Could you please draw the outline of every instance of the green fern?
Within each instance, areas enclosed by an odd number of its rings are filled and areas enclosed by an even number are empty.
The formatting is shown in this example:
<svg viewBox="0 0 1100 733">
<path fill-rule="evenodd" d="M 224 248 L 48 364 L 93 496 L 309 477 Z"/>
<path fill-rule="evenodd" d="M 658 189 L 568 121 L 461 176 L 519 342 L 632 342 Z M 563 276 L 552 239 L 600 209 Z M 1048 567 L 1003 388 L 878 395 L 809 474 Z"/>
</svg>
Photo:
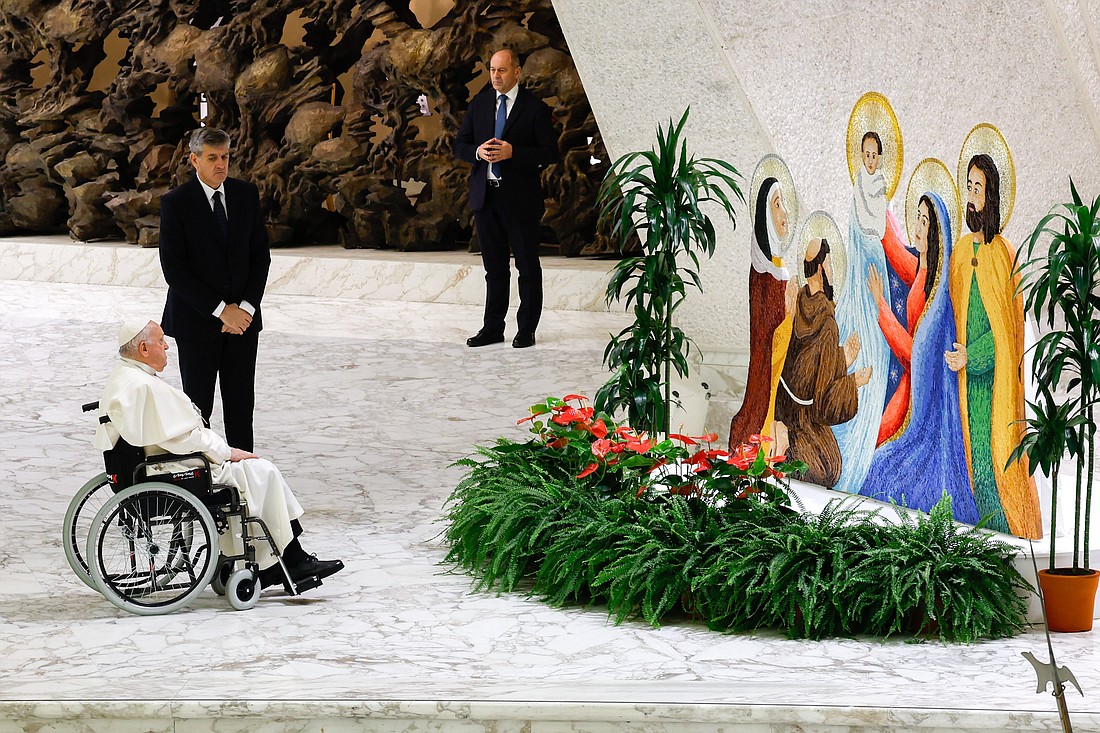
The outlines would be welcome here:
<svg viewBox="0 0 1100 733">
<path fill-rule="evenodd" d="M 972 642 L 981 638 L 999 638 L 1017 634 L 1026 624 L 1026 594 L 1031 588 L 1011 563 L 1014 552 L 1011 547 L 992 539 L 985 531 L 976 528 L 960 529 L 953 519 L 950 497 L 946 493 L 927 515 L 898 511 L 900 524 L 882 527 L 881 542 L 864 553 L 864 566 L 857 586 L 863 588 L 862 598 L 852 605 L 853 613 L 864 617 L 864 625 L 869 633 L 886 636 L 905 631 L 936 631 L 942 640 Z"/>
<path fill-rule="evenodd" d="M 474 591 L 510 592 L 520 588 L 552 605 L 603 604 L 616 624 L 637 617 L 655 626 L 672 616 L 690 614 L 716 630 L 780 629 L 793 638 L 818 638 L 864 633 L 887 637 L 899 633 L 937 632 L 941 639 L 966 642 L 1013 635 L 1025 626 L 1027 584 L 1012 565 L 1012 549 L 975 528 L 961 529 L 953 522 L 950 500 L 946 497 L 927 515 L 899 512 L 899 523 L 891 524 L 844 501 L 833 501 L 816 517 L 769 501 L 750 499 L 721 506 L 693 497 L 668 494 L 648 501 L 564 472 L 552 454 L 536 443 L 520 444 L 503 441 L 455 464 L 467 470 L 445 507 L 447 563 L 475 576 Z"/>
</svg>

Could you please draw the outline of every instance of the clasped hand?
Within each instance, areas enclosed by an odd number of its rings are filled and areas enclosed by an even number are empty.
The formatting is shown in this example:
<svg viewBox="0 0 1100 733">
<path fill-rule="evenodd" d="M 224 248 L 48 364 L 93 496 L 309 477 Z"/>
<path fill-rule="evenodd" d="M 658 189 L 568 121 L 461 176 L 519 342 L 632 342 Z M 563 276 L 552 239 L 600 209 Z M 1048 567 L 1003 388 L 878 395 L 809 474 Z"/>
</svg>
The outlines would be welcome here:
<svg viewBox="0 0 1100 733">
<path fill-rule="evenodd" d="M 221 332 L 237 335 L 242 335 L 250 325 L 252 320 L 252 316 L 235 304 L 227 304 L 220 315 L 220 319 L 223 324 L 221 328 Z"/>
<path fill-rule="evenodd" d="M 478 157 L 482 160 L 491 163 L 495 163 L 512 158 L 512 147 L 509 142 L 495 138 L 493 138 L 483 143 L 477 149 Z"/>
</svg>

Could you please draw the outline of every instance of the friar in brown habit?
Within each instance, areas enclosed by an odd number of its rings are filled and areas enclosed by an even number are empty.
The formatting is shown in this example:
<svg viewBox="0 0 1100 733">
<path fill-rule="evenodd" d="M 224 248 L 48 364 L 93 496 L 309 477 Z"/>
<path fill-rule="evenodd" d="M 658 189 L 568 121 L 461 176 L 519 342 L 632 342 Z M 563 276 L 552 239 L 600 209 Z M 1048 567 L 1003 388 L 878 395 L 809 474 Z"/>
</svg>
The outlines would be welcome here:
<svg viewBox="0 0 1100 733">
<path fill-rule="evenodd" d="M 827 487 L 835 485 L 841 473 L 841 453 L 830 426 L 844 423 L 855 416 L 858 408 L 858 388 L 868 383 L 871 373 L 870 366 L 851 374 L 847 372 L 860 350 L 859 333 L 855 333 L 841 346 L 834 311 L 829 242 L 825 239 L 813 239 L 808 244 L 803 263 L 806 283 L 798 293 L 791 339 L 776 398 L 776 420 L 783 425 L 778 432 L 786 434 L 788 458 L 808 464 L 803 480 Z"/>
</svg>

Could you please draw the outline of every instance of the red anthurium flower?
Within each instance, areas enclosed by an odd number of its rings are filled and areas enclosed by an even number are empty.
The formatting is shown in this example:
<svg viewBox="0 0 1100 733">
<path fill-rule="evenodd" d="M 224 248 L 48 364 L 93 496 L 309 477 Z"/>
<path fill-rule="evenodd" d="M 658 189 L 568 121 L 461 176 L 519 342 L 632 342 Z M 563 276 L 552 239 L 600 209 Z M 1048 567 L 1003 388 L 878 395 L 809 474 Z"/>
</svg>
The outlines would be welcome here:
<svg viewBox="0 0 1100 733">
<path fill-rule="evenodd" d="M 707 442 L 714 442 L 718 440 L 718 435 L 715 433 L 707 433 L 698 439 Z"/>
<path fill-rule="evenodd" d="M 674 440 L 678 440 L 686 445 L 697 445 L 696 440 L 690 437 L 684 435 L 678 434 L 669 434 L 669 438 Z"/>
<path fill-rule="evenodd" d="M 627 443 L 616 443 L 612 445 L 611 452 L 617 454 L 623 452 L 627 447 Z"/>
<path fill-rule="evenodd" d="M 551 420 L 556 424 L 564 426 L 579 422 L 586 422 L 593 416 L 594 412 L 593 408 L 575 408 L 568 406 L 564 406 L 563 409 L 554 408 L 557 413 Z"/>
<path fill-rule="evenodd" d="M 608 439 L 599 439 L 594 441 L 591 447 L 592 454 L 600 458 L 605 458 L 612 447 L 612 442 Z"/>
<path fill-rule="evenodd" d="M 587 476 L 596 471 L 598 467 L 598 463 L 593 462 L 586 466 L 582 472 L 577 475 L 577 478 L 582 478 Z"/>
<path fill-rule="evenodd" d="M 711 465 L 706 456 L 706 451 L 701 450 L 687 460 L 688 463 L 696 466 L 698 470 L 707 470 L 711 468 Z"/>
<path fill-rule="evenodd" d="M 559 425 L 566 426 L 576 421 L 579 417 L 576 409 L 571 407 L 567 407 L 559 412 L 555 407 L 556 414 L 551 418 L 552 422 Z"/>
<path fill-rule="evenodd" d="M 532 420 L 538 415 L 534 414 L 533 414 L 526 417 L 517 420 L 517 425 Z"/>
<path fill-rule="evenodd" d="M 621 426 L 615 430 L 615 435 L 622 437 L 629 437 L 635 435 L 633 428 L 626 426 Z"/>
<path fill-rule="evenodd" d="M 656 445 L 657 441 L 654 439 L 647 439 L 633 438 L 626 443 L 626 448 L 640 454 L 644 454 Z"/>
<path fill-rule="evenodd" d="M 575 394 L 570 394 L 563 397 L 563 401 L 568 401 L 575 400 L 586 401 L 589 399 L 583 395 Z"/>
<path fill-rule="evenodd" d="M 609 432 L 604 420 L 601 418 L 596 420 L 596 422 L 591 425 L 590 430 L 593 436 L 599 439 L 606 438 Z"/>
<path fill-rule="evenodd" d="M 759 451 L 759 445 L 743 444 L 737 448 L 736 455 L 754 461 Z"/>
<path fill-rule="evenodd" d="M 752 465 L 755 459 L 740 455 L 735 455 L 730 458 L 729 462 L 739 469 L 742 470 L 748 470 Z"/>
<path fill-rule="evenodd" d="M 669 493 L 676 495 L 689 496 L 695 492 L 695 487 L 690 481 L 676 486 L 669 487 Z"/>
<path fill-rule="evenodd" d="M 563 448 L 568 443 L 568 439 L 564 437 L 559 438 L 555 439 L 548 442 L 548 447 L 552 448 L 557 449 Z"/>
<path fill-rule="evenodd" d="M 786 457 L 784 453 L 767 459 L 772 463 L 781 463 L 786 461 Z"/>
<path fill-rule="evenodd" d="M 710 459 L 723 458 L 723 459 L 727 458 L 731 455 L 728 450 L 720 449 L 710 449 L 706 451 L 706 456 Z"/>
<path fill-rule="evenodd" d="M 668 461 L 662 458 L 660 459 L 652 466 L 647 470 L 647 473 L 652 473 L 668 463 Z"/>
</svg>

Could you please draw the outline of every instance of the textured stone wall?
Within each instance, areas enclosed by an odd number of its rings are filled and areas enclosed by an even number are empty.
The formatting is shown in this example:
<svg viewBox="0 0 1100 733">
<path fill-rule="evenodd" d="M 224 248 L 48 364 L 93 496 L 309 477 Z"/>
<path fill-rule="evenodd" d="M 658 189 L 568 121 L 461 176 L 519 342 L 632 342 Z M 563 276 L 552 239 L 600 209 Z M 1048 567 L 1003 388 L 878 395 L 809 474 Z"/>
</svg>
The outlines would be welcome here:
<svg viewBox="0 0 1100 733">
<path fill-rule="evenodd" d="M 116 237 L 155 246 L 159 196 L 189 174 L 184 136 L 197 126 L 200 94 L 209 105 L 205 124 L 226 129 L 234 138 L 233 169 L 259 186 L 272 240 L 275 245 L 343 241 L 347 247 L 450 248 L 469 235 L 465 164 L 454 161 L 449 147 L 468 100 L 485 80 L 484 63 L 495 48 L 507 45 L 526 55 L 523 83 L 552 104 L 559 132 L 562 161 L 543 173 L 548 195 L 547 226 L 565 254 L 581 252 L 595 240 L 594 196 L 607 164 L 600 136 L 549 0 L 492 3 L 481 0 L 460 0 L 426 28 L 406 2 L 357 0 L 0 0 L 0 228 L 0 232 L 67 230 L 77 239 Z M 92 81 L 111 49 L 122 48 L 117 74 L 103 83 Z M 433 117 L 425 117 L 418 99 L 424 94 Z"/>
</svg>

